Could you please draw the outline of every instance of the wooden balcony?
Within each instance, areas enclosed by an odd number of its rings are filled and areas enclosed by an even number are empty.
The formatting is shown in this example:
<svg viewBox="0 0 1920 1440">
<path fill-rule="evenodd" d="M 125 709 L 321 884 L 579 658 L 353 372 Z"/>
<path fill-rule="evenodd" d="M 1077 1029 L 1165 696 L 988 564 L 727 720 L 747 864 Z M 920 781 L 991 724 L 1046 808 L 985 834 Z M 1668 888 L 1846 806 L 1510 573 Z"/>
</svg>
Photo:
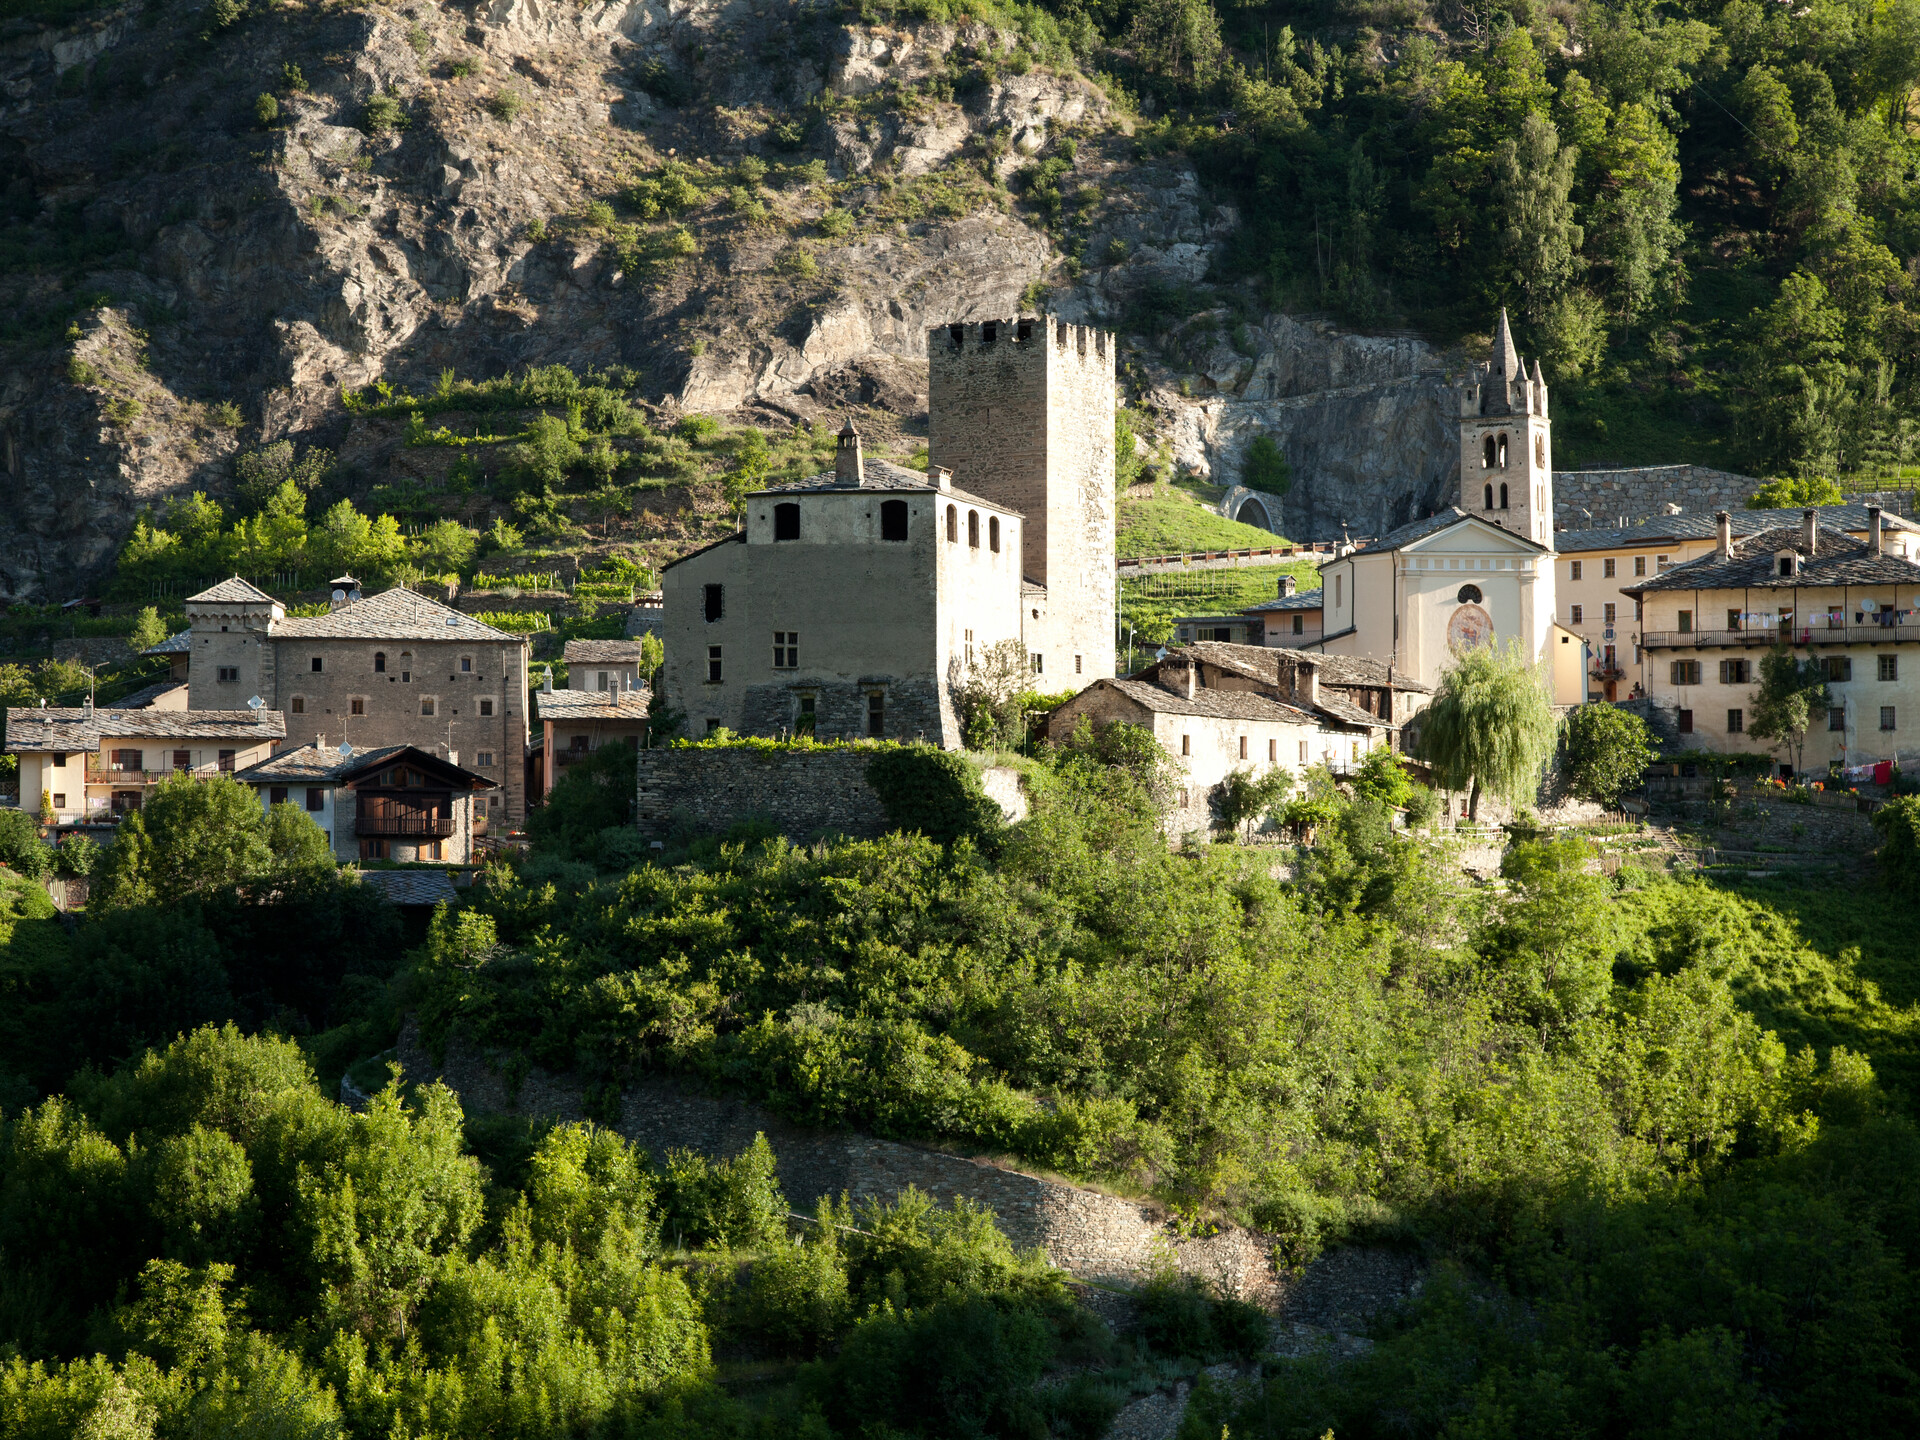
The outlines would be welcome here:
<svg viewBox="0 0 1920 1440">
<path fill-rule="evenodd" d="M 450 838 L 455 831 L 454 819 L 449 815 L 423 812 L 410 814 L 358 815 L 355 821 L 355 834 L 362 837 L 410 837 L 439 839 Z"/>
<path fill-rule="evenodd" d="M 155 785 L 164 780 L 183 775 L 198 780 L 206 780 L 235 773 L 236 766 L 231 763 L 176 769 L 123 769 L 89 758 L 85 771 L 85 784 L 131 788 Z"/>
<path fill-rule="evenodd" d="M 1735 630 L 1643 631 L 1640 644 L 1646 649 L 1702 648 L 1768 648 L 1785 643 L 1797 648 L 1863 644 L 1920 643 L 1920 624 L 1894 625 L 1860 624 L 1832 626 L 1826 625 L 1798 626 L 1783 630 L 1776 627 Z"/>
<path fill-rule="evenodd" d="M 360 792 L 357 797 L 355 832 L 357 836 L 443 839 L 451 837 L 455 829 L 451 794 L 446 792 Z"/>
</svg>

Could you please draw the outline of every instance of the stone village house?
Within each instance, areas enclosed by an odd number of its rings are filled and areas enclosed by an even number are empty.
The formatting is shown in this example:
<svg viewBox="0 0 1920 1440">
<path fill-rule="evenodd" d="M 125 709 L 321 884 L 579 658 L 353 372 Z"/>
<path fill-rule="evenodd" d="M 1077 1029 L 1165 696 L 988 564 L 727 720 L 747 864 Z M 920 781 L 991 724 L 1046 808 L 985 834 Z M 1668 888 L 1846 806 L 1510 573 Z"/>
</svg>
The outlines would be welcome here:
<svg viewBox="0 0 1920 1440">
<path fill-rule="evenodd" d="M 349 742 L 331 748 L 321 738 L 241 770 L 234 778 L 254 789 L 265 808 L 286 802 L 301 807 L 327 835 L 335 857 L 342 862 L 371 859 L 468 864 L 473 857 L 476 802 L 498 783 L 409 744 L 359 750 Z"/>
<path fill-rule="evenodd" d="M 1717 546 L 1705 555 L 1620 588 L 1641 610 L 1642 683 L 1655 705 L 1674 707 L 1683 742 L 1705 750 L 1767 752 L 1776 748 L 1747 734 L 1761 656 L 1771 647 L 1788 644 L 1799 658 L 1819 661 L 1833 709 L 1806 737 L 1806 759 L 1823 770 L 1829 758 L 1852 766 L 1920 751 L 1920 565 L 1887 545 L 1879 510 L 1870 508 L 1865 539 L 1821 526 L 1819 510 L 1806 509 L 1799 524 L 1736 539 L 1728 512 L 1719 513 Z"/>
</svg>

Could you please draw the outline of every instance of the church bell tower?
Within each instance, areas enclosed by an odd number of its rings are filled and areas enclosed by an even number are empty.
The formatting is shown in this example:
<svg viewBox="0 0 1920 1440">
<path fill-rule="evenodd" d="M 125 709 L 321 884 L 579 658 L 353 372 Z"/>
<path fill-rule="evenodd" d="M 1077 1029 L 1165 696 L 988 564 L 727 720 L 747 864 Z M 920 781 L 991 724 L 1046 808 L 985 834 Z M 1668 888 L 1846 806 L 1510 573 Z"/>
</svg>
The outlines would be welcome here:
<svg viewBox="0 0 1920 1440">
<path fill-rule="evenodd" d="M 1517 533 L 1549 549 L 1553 548 L 1553 505 L 1551 431 L 1547 390 L 1536 358 L 1530 376 L 1514 345 L 1507 313 L 1503 307 L 1488 362 L 1473 367 L 1461 392 L 1459 508 L 1470 514 Z"/>
</svg>

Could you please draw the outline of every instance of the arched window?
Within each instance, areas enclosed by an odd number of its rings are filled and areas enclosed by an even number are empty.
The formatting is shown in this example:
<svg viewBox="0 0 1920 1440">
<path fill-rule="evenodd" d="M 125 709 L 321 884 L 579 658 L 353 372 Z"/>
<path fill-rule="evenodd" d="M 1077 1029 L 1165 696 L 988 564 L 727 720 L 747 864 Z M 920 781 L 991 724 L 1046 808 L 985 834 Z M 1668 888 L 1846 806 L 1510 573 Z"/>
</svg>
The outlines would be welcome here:
<svg viewBox="0 0 1920 1440">
<path fill-rule="evenodd" d="M 1457 601 L 1461 604 L 1480 604 L 1483 598 L 1481 590 L 1476 585 L 1468 584 L 1462 586 L 1457 593 Z"/>
<path fill-rule="evenodd" d="M 999 553 L 1001 548 L 1000 523 L 998 517 L 990 517 L 988 529 L 989 537 L 989 548 L 994 553 Z"/>
<path fill-rule="evenodd" d="M 797 502 L 784 502 L 774 506 L 774 541 L 797 541 L 800 537 L 800 508 Z"/>
<path fill-rule="evenodd" d="M 1498 437 L 1497 462 L 1498 468 L 1506 468 L 1508 464 L 1508 437 L 1503 433 Z"/>
<path fill-rule="evenodd" d="M 1494 508 L 1493 486 L 1489 482 L 1484 488 L 1484 508 L 1491 510 Z"/>
<path fill-rule="evenodd" d="M 968 543 L 971 548 L 980 548 L 980 518 L 977 511 L 970 510 L 968 514 Z"/>
<path fill-rule="evenodd" d="M 908 538 L 908 503 L 903 500 L 888 500 L 881 504 L 881 539 L 888 542 L 906 542 Z"/>
<path fill-rule="evenodd" d="M 1508 486 L 1503 482 L 1499 488 L 1500 509 L 1504 511 L 1509 508 Z"/>
<path fill-rule="evenodd" d="M 386 669 L 386 656 L 384 652 L 375 652 L 373 659 L 374 662 L 373 666 L 375 673 L 385 673 Z"/>
<path fill-rule="evenodd" d="M 950 504 L 946 511 L 946 538 L 949 543 L 958 543 L 958 516 L 957 507 Z"/>
<path fill-rule="evenodd" d="M 1493 435 L 1489 435 L 1484 439 L 1483 462 L 1483 468 L 1492 468 L 1495 462 L 1496 452 L 1496 443 Z"/>
<path fill-rule="evenodd" d="M 1546 467 L 1546 461 L 1544 441 L 1544 436 L 1536 435 L 1535 444 L 1535 462 L 1537 467 L 1542 468 Z"/>
</svg>

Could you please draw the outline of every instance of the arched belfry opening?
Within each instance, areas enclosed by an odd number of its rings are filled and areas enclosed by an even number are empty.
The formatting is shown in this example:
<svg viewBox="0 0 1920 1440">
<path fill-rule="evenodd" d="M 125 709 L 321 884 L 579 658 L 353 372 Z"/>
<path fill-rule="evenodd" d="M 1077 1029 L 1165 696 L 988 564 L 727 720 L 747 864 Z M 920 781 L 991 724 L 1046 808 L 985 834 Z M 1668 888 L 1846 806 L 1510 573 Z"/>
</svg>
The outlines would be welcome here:
<svg viewBox="0 0 1920 1440">
<path fill-rule="evenodd" d="M 1496 441 L 1492 435 L 1488 435 L 1484 442 L 1483 468 L 1493 468 L 1496 456 Z"/>
</svg>

